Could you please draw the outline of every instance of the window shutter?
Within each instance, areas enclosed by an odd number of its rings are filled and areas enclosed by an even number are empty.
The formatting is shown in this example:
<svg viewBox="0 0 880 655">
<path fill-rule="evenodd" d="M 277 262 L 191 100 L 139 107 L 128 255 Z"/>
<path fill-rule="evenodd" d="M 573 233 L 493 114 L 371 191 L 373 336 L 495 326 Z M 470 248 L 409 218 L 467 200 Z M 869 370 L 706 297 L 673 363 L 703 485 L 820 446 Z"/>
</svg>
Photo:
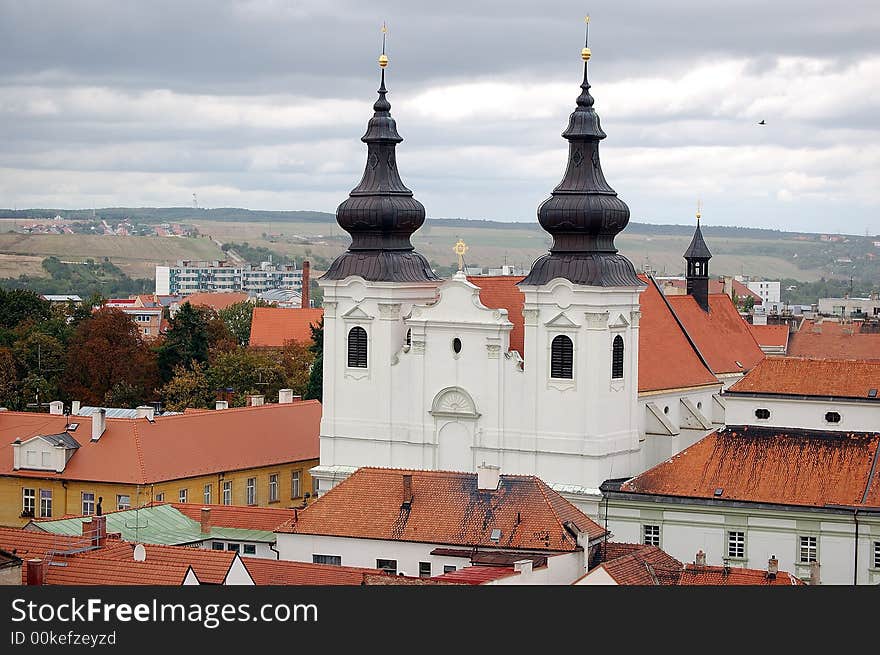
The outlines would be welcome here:
<svg viewBox="0 0 880 655">
<path fill-rule="evenodd" d="M 365 330 L 359 326 L 355 326 L 350 331 L 348 337 L 348 367 L 367 368 L 367 335 Z"/>
<path fill-rule="evenodd" d="M 573 376 L 573 344 L 570 338 L 564 335 L 557 335 L 551 343 L 551 378 L 556 378 L 571 379 Z"/>
<path fill-rule="evenodd" d="M 623 378 L 624 372 L 624 343 L 621 335 L 616 335 L 613 341 L 612 354 L 612 378 Z"/>
</svg>

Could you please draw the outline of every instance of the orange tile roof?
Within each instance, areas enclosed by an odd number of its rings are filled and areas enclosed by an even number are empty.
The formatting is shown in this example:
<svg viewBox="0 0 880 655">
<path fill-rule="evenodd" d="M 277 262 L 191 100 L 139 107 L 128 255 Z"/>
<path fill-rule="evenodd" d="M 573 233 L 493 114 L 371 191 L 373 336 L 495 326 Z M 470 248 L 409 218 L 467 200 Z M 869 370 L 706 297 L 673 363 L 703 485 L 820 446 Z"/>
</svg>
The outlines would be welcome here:
<svg viewBox="0 0 880 655">
<path fill-rule="evenodd" d="M 731 567 L 726 570 L 720 566 L 707 566 L 692 564 L 686 564 L 680 576 L 679 585 L 684 586 L 730 586 L 753 585 L 802 586 L 805 584 L 800 579 L 784 571 L 778 571 L 775 577 L 769 577 L 766 570 Z"/>
<path fill-rule="evenodd" d="M 630 553 L 601 564 L 607 574 L 620 585 L 668 585 L 677 583 L 682 567 L 681 562 L 656 546 L 645 546 L 639 549 L 634 549 Z"/>
<path fill-rule="evenodd" d="M 147 585 L 178 586 L 182 584 L 189 569 L 188 565 L 175 563 L 113 559 L 96 556 L 90 557 L 75 556 L 64 558 L 64 566 L 47 565 L 44 570 L 44 583 L 48 585 L 115 585 L 124 586 Z"/>
<path fill-rule="evenodd" d="M 295 533 L 381 539 L 473 547 L 531 549 L 546 551 L 572 551 L 579 549 L 576 540 L 563 526 L 569 521 L 594 540 L 607 534 L 604 529 L 534 476 L 503 475 L 497 491 L 477 491 L 477 473 L 370 468 L 361 468 L 298 514 L 298 519 L 281 526 L 277 531 Z M 411 475 L 413 500 L 409 508 L 402 507 L 404 475 Z M 490 539 L 493 529 L 501 529 L 500 539 L 496 541 Z"/>
<path fill-rule="evenodd" d="M 208 307 L 218 311 L 225 309 L 234 304 L 246 301 L 249 297 L 247 293 L 243 292 L 227 292 L 207 293 L 199 292 L 184 297 L 180 303 L 188 302 L 194 306 L 199 306 Z"/>
<path fill-rule="evenodd" d="M 523 293 L 516 285 L 525 276 L 468 276 L 468 281 L 480 288 L 480 300 L 486 307 L 494 309 L 505 308 L 508 312 L 508 318 L 513 324 L 513 328 L 510 333 L 510 342 L 509 349 L 517 352 L 524 357 L 524 321 L 523 312 L 525 297 Z"/>
<path fill-rule="evenodd" d="M 80 427 L 70 434 L 80 445 L 61 473 L 26 469 L 14 470 L 12 442 L 19 437 L 23 441 L 35 435 L 58 434 L 65 430 L 66 417 L 40 413 L 0 412 L 0 475 L 141 484 L 180 479 L 208 474 L 317 459 L 319 455 L 319 432 L 321 409 L 319 401 L 303 401 L 289 404 L 269 404 L 260 406 L 156 417 L 153 424 L 144 419 L 107 419 L 105 432 L 97 442 L 91 442 L 91 417 L 77 417 Z"/>
<path fill-rule="evenodd" d="M 750 296 L 754 299 L 754 305 L 760 305 L 764 302 L 760 295 L 749 289 L 748 286 L 737 280 L 733 280 L 732 283 L 733 290 L 738 298 Z M 687 281 L 685 278 L 664 278 L 657 281 L 663 286 L 668 285 L 681 289 L 686 289 Z M 724 294 L 724 281 L 721 279 L 709 279 L 709 294 Z"/>
<path fill-rule="evenodd" d="M 452 582 L 460 584 L 475 585 L 480 585 L 500 579 L 521 574 L 508 566 L 484 566 L 476 565 L 463 567 L 454 571 L 431 577 L 431 580 L 443 582 Z"/>
<path fill-rule="evenodd" d="M 639 325 L 639 392 L 718 384 L 718 380 L 703 362 L 688 339 L 665 300 L 661 292 L 647 276 L 639 275 L 640 279 L 648 285 L 640 296 L 641 319 Z M 676 366 L 669 366 L 670 361 L 674 361 Z"/>
<path fill-rule="evenodd" d="M 201 509 L 205 507 L 210 508 L 210 521 L 212 526 L 245 529 L 272 531 L 283 523 L 293 518 L 295 513 L 293 509 L 277 507 L 263 507 L 207 504 L 189 503 L 170 503 L 174 508 L 195 521 L 201 521 Z"/>
<path fill-rule="evenodd" d="M 294 341 L 305 344 L 311 343 L 311 325 L 318 325 L 323 315 L 323 309 L 256 307 L 253 312 L 249 345 L 253 347 L 281 347 L 288 341 Z"/>
<path fill-rule="evenodd" d="M 761 347 L 776 347 L 784 350 L 788 347 L 790 330 L 788 325 L 758 325 L 748 324 L 754 338 Z"/>
<path fill-rule="evenodd" d="M 870 506 L 873 493 L 878 490 L 877 472 L 872 468 L 879 455 L 880 433 L 851 433 L 750 426 L 730 426 L 707 436 L 678 454 L 621 485 L 620 492 L 668 496 L 758 502 L 789 505 L 823 507 L 827 505 Z M 722 494 L 714 495 L 719 488 Z"/>
<path fill-rule="evenodd" d="M 820 358 L 880 360 L 880 333 L 860 332 L 860 325 L 826 321 L 804 320 L 799 330 L 790 336 L 787 355 Z"/>
<path fill-rule="evenodd" d="M 269 559 L 249 557 L 242 558 L 256 585 L 363 585 L 366 575 L 389 575 L 378 569 L 338 566 Z"/>
<path fill-rule="evenodd" d="M 666 297 L 671 307 L 702 355 L 716 375 L 727 373 L 740 373 L 750 370 L 764 355 L 747 324 L 739 314 L 730 298 L 723 294 L 711 294 L 709 298 L 709 312 L 703 311 L 692 296 L 687 295 Z"/>
<path fill-rule="evenodd" d="M 880 361 L 835 360 L 794 357 L 771 357 L 764 359 L 748 374 L 729 388 L 728 393 L 750 393 L 849 398 L 854 398 L 876 403 L 880 409 L 878 393 L 880 389 Z M 873 399 L 868 396 L 871 389 L 875 390 Z"/>
<path fill-rule="evenodd" d="M 202 584 L 222 584 L 237 554 L 229 551 L 218 551 L 180 546 L 142 544 L 146 552 L 146 563 L 171 568 L 186 569 L 191 566 Z M 115 560 L 134 563 L 133 554 L 135 543 L 111 540 L 105 547 L 77 555 L 70 559 L 86 559 L 91 558 Z"/>
</svg>

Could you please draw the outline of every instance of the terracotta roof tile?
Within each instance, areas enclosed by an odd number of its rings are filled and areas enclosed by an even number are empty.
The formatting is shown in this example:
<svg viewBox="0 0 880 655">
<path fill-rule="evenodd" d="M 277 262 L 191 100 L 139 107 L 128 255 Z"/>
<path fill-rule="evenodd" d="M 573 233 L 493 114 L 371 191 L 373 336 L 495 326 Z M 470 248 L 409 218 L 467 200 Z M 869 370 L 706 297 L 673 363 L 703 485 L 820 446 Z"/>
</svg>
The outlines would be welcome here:
<svg viewBox="0 0 880 655">
<path fill-rule="evenodd" d="M 510 344 L 509 349 L 517 352 L 524 357 L 524 321 L 523 312 L 525 297 L 523 293 L 516 285 L 525 276 L 468 276 L 468 281 L 480 288 L 480 300 L 486 307 L 494 309 L 504 308 L 508 310 L 508 318 L 513 324 L 513 328 L 510 333 Z"/>
<path fill-rule="evenodd" d="M 822 321 L 804 320 L 799 330 L 791 335 L 787 355 L 820 358 L 880 360 L 880 333 L 862 332 L 860 324 L 843 324 L 833 321 Z"/>
<path fill-rule="evenodd" d="M 479 585 L 483 584 L 504 578 L 521 575 L 511 567 L 489 566 L 477 566 L 469 566 L 460 568 L 454 571 L 431 577 L 430 579 L 436 581 L 472 585 Z"/>
<path fill-rule="evenodd" d="M 760 295 L 754 292 L 741 282 L 734 280 L 732 282 L 733 290 L 737 297 L 753 297 L 755 305 L 760 305 L 764 302 Z M 680 289 L 686 289 L 687 281 L 685 278 L 662 278 L 657 280 L 661 287 L 670 286 Z M 709 279 L 709 294 L 724 294 L 724 281 L 721 279 Z"/>
<path fill-rule="evenodd" d="M 757 325 L 749 324 L 749 328 L 760 347 L 769 347 L 782 348 L 784 352 L 788 348 L 790 330 L 788 325 Z"/>
<path fill-rule="evenodd" d="M 600 565 L 611 578 L 620 585 L 665 585 L 676 584 L 682 568 L 682 563 L 656 546 L 643 546 L 617 558 L 605 562 Z"/>
<path fill-rule="evenodd" d="M 722 430 L 712 433 L 670 459 L 627 481 L 619 488 L 623 492 L 668 496 L 758 502 L 802 506 L 844 505 L 849 506 L 870 505 L 873 491 L 878 485 L 876 472 L 871 476 L 880 445 L 880 433 L 850 433 L 749 426 L 729 426 Z"/>
<path fill-rule="evenodd" d="M 181 301 L 182 303 L 187 302 L 194 306 L 199 306 L 208 307 L 218 311 L 225 309 L 234 304 L 246 301 L 249 297 L 247 293 L 243 292 L 220 292 L 216 293 L 194 293 L 184 297 Z"/>
<path fill-rule="evenodd" d="M 702 355 L 716 375 L 727 373 L 741 373 L 749 370 L 762 359 L 764 355 L 747 324 L 742 318 L 729 297 L 723 294 L 711 294 L 709 298 L 709 312 L 703 311 L 691 295 L 667 296 L 671 307 Z"/>
<path fill-rule="evenodd" d="M 497 491 L 478 491 L 476 473 L 368 468 L 361 468 L 306 509 L 299 512 L 298 520 L 287 523 L 277 531 L 283 532 L 383 539 L 463 546 L 511 549 L 533 549 L 555 551 L 573 551 L 578 548 L 576 540 L 563 525 L 569 521 L 592 539 L 601 538 L 606 531 L 534 476 L 503 475 Z M 403 505 L 404 475 L 411 475 L 413 500 L 409 508 Z M 500 538 L 495 542 L 491 538 L 494 529 L 500 529 Z"/>
<path fill-rule="evenodd" d="M 173 546 L 150 544 L 142 544 L 146 551 L 146 563 L 172 568 L 176 567 L 185 569 L 191 566 L 202 584 L 222 584 L 237 554 L 229 551 L 218 551 L 180 546 Z M 73 556 L 71 560 L 95 558 L 103 560 L 108 559 L 134 563 L 133 554 L 135 543 L 118 541 L 108 542 L 107 546 Z"/>
<path fill-rule="evenodd" d="M 796 357 L 766 357 L 748 374 L 729 388 L 728 393 L 757 393 L 828 397 L 855 398 L 876 403 L 880 410 L 880 398 L 877 393 L 880 388 L 880 361 L 868 361 L 815 359 Z M 871 389 L 875 390 L 873 400 L 868 396 Z"/>
<path fill-rule="evenodd" d="M 256 585 L 362 585 L 365 575 L 389 575 L 378 569 L 363 568 L 317 564 L 260 558 L 246 557 L 242 559 Z"/>
<path fill-rule="evenodd" d="M 91 557 L 74 556 L 65 558 L 62 566 L 49 565 L 44 568 L 44 582 L 49 585 L 118 585 L 122 586 L 147 585 L 177 586 L 182 584 L 190 567 L 177 563 L 112 559 L 97 556 Z"/>
<path fill-rule="evenodd" d="M 281 347 L 288 341 L 295 341 L 300 343 L 307 344 L 311 342 L 311 332 L 310 325 L 318 325 L 323 315 L 323 309 L 256 307 L 253 312 L 249 345 L 253 347 Z"/>
<path fill-rule="evenodd" d="M 803 586 L 804 584 L 801 580 L 787 572 L 779 571 L 774 578 L 769 577 L 766 570 L 731 567 L 725 572 L 725 568 L 718 566 L 705 566 L 693 564 L 687 564 L 681 573 L 679 585 L 684 586 L 703 586 L 707 585 L 721 586 L 760 585 L 789 586 Z"/>
<path fill-rule="evenodd" d="M 316 459 L 319 455 L 319 431 L 321 408 L 319 401 L 302 401 L 297 403 L 279 404 L 158 417 L 151 423 L 143 419 L 107 419 L 105 432 L 97 442 L 91 442 L 91 417 L 78 417 L 79 427 L 72 435 L 80 445 L 61 473 L 13 468 L 12 442 L 17 438 L 24 440 L 39 434 L 57 434 L 65 429 L 66 417 L 38 413 L 16 412 L 0 412 L 0 474 L 27 477 L 69 479 L 139 484 L 179 479 L 212 473 Z"/>
<path fill-rule="evenodd" d="M 264 507 L 186 503 L 170 503 L 174 508 L 195 521 L 201 521 L 201 509 L 205 507 L 210 508 L 210 521 L 212 526 L 257 530 L 263 530 L 272 531 L 283 523 L 293 518 L 295 513 L 294 509 L 275 507 Z"/>
</svg>

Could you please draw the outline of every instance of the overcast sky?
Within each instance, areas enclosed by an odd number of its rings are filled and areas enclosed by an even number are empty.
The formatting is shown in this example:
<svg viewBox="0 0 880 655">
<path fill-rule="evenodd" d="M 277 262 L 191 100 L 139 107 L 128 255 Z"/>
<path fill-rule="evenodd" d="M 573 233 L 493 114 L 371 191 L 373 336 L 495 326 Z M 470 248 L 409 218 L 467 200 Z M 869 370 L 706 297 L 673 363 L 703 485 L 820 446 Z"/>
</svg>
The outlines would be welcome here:
<svg viewBox="0 0 880 655">
<path fill-rule="evenodd" d="M 659 223 L 691 223 L 697 197 L 703 199 L 705 223 L 801 230 L 880 234 L 880 4 L 879 0 L 710 2 L 706 0 L 473 1 L 222 0 L 0 0 L 0 207 L 182 206 L 196 193 L 201 206 L 333 211 L 359 181 L 366 154 L 361 138 L 376 94 L 381 21 L 388 20 L 389 96 L 403 141 L 397 157 L 403 179 L 427 208 L 428 216 L 534 221 L 536 208 L 562 177 L 567 153 L 561 134 L 579 91 L 584 12 L 591 13 L 591 84 L 607 138 L 600 149 L 606 178 L 631 208 L 634 220 Z"/>
</svg>

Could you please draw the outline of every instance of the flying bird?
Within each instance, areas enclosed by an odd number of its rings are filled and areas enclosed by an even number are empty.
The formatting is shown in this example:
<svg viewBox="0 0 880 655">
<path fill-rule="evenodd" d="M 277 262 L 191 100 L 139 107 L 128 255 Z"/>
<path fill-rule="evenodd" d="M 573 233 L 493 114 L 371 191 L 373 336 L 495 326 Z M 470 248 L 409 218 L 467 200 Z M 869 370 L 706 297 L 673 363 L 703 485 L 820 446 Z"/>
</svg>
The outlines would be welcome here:
<svg viewBox="0 0 880 655">
<path fill-rule="evenodd" d="M 762 125 L 766 125 L 765 119 L 764 121 L 763 119 L 757 124 Z"/>
</svg>

